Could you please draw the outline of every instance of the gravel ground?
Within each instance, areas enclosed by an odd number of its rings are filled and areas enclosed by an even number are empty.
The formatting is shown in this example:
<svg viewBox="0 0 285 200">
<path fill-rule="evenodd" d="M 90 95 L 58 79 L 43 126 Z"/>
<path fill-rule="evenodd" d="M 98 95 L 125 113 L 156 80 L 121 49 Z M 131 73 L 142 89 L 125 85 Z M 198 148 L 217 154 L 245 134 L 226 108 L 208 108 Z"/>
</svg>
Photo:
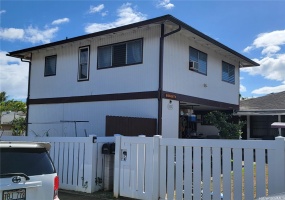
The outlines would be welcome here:
<svg viewBox="0 0 285 200">
<path fill-rule="evenodd" d="M 66 190 L 59 190 L 59 196 L 60 200 L 97 200 L 132 200 L 131 198 L 121 197 L 117 198 L 113 197 L 113 192 L 107 191 L 101 191 L 93 193 L 88 193 L 78 192 Z"/>
</svg>

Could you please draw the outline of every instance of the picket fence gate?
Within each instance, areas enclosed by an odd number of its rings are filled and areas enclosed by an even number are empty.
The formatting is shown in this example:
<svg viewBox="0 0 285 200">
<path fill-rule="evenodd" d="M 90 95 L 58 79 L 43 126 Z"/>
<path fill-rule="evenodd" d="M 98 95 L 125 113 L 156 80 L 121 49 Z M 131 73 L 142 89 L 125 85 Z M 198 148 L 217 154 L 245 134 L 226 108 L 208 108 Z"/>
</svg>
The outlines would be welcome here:
<svg viewBox="0 0 285 200">
<path fill-rule="evenodd" d="M 116 146 L 114 180 L 114 197 L 122 196 L 139 199 L 157 200 L 158 199 L 176 200 L 205 199 L 223 200 L 234 199 L 252 199 L 278 193 L 285 191 L 285 168 L 284 137 L 278 137 L 274 140 L 233 140 L 185 139 L 163 138 L 161 136 L 147 137 L 142 136 L 138 137 L 132 137 L 116 136 Z"/>
<path fill-rule="evenodd" d="M 90 193 L 103 189 L 104 167 L 104 155 L 101 153 L 102 145 L 109 142 L 115 142 L 114 137 L 97 137 L 93 135 L 88 136 L 90 137 L 41 137 L 19 136 L 5 136 L 1 137 L 1 141 L 20 141 L 47 142 L 51 143 L 51 148 L 49 152 L 50 156 L 53 161 L 60 180 L 60 189 L 79 191 L 83 192 Z"/>
</svg>

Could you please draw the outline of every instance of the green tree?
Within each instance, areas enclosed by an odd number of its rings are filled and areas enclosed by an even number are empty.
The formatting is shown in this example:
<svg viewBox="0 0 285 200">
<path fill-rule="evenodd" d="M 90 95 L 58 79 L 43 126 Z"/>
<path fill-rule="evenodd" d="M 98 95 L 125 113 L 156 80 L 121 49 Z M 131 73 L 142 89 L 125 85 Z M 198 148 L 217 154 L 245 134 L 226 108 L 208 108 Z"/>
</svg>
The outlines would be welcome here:
<svg viewBox="0 0 285 200">
<path fill-rule="evenodd" d="M 21 111 L 25 113 L 26 113 L 26 103 L 25 103 L 21 101 L 9 100 L 7 101 L 8 100 L 0 102 L 0 110 L 1 112 L 6 111 L 12 111 L 16 112 Z"/>
<path fill-rule="evenodd" d="M 23 135 L 26 129 L 26 122 L 25 118 L 21 117 L 17 118 L 12 121 L 12 133 L 14 136 L 18 136 Z"/>
<path fill-rule="evenodd" d="M 0 92 L 0 102 L 5 102 L 6 101 L 8 97 L 6 96 L 6 92 L 4 91 L 2 92 Z"/>
<path fill-rule="evenodd" d="M 5 91 L 1 91 L 3 92 L 0 92 L 0 128 L 2 128 L 1 125 L 1 121 L 3 113 L 3 112 L 8 111 L 17 112 L 21 111 L 25 114 L 26 114 L 27 106 L 26 108 L 26 103 L 22 102 L 23 101 L 8 100 L 8 96 L 7 96 Z M 20 117 L 15 119 L 11 122 L 12 126 L 12 129 L 13 135 L 23 135 L 26 129 L 26 120 L 24 117 Z"/>
<path fill-rule="evenodd" d="M 245 122 L 243 121 L 239 121 L 238 123 L 234 123 L 232 119 L 232 115 L 228 114 L 218 111 L 212 111 L 205 116 L 205 119 L 216 127 L 219 131 L 220 137 L 224 139 L 239 139 L 242 133 L 241 129 L 245 124 Z"/>
<path fill-rule="evenodd" d="M 8 96 L 7 96 L 5 91 L 1 91 L 3 92 L 0 92 L 0 113 L 2 113 L 4 111 L 12 111 L 16 112 L 21 111 L 25 113 L 26 113 L 26 103 L 25 103 L 21 101 L 17 101 L 12 99 L 13 100 L 8 100 Z"/>
</svg>

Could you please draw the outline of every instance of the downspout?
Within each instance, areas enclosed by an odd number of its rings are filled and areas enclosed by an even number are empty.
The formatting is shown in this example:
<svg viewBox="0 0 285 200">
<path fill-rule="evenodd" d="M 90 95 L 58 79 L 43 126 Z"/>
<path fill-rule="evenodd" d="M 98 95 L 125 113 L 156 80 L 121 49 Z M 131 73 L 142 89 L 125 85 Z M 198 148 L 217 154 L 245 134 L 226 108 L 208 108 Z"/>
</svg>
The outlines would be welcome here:
<svg viewBox="0 0 285 200">
<path fill-rule="evenodd" d="M 28 127 L 29 111 L 29 107 L 30 91 L 30 85 L 31 69 L 31 65 L 32 55 L 31 53 L 31 57 L 29 61 L 28 60 L 24 60 L 22 57 L 21 60 L 23 62 L 28 62 L 29 64 L 29 68 L 28 83 L 28 92 L 26 102 L 27 107 L 26 120 L 26 127 L 25 136 L 27 136 L 28 132 Z"/>
<path fill-rule="evenodd" d="M 165 31 L 164 24 L 161 24 L 161 31 L 160 42 L 159 59 L 159 80 L 158 97 L 158 135 L 162 135 L 162 100 L 163 82 L 163 69 L 164 51 L 164 38 L 168 36 L 178 32 L 181 30 L 181 26 L 179 25 L 178 29 L 177 29 L 166 34 L 165 35 Z"/>
</svg>

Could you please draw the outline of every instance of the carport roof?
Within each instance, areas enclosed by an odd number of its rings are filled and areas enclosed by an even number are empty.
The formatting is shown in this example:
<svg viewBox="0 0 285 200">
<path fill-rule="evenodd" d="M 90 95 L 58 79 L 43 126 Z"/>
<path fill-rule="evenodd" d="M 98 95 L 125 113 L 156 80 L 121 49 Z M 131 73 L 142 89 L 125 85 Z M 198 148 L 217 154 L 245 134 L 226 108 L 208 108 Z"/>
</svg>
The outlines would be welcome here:
<svg viewBox="0 0 285 200">
<path fill-rule="evenodd" d="M 240 67 L 244 67 L 259 66 L 259 64 L 239 53 L 219 42 L 197 30 L 183 22 L 179 20 L 171 15 L 166 15 L 159 17 L 139 22 L 119 27 L 102 31 L 84 35 L 63 40 L 42 45 L 37 46 L 16 51 L 10 52 L 6 55 L 18 58 L 30 60 L 31 58 L 31 53 L 36 50 L 52 47 L 68 43 L 86 39 L 95 37 L 103 35 L 110 34 L 130 29 L 136 28 L 153 24 L 161 24 L 165 23 L 179 26 L 184 30 L 188 31 L 197 36 L 203 44 L 214 46 L 211 48 L 215 48 L 216 51 L 226 53 L 230 57 L 238 57 L 240 61 L 241 65 Z"/>
</svg>

